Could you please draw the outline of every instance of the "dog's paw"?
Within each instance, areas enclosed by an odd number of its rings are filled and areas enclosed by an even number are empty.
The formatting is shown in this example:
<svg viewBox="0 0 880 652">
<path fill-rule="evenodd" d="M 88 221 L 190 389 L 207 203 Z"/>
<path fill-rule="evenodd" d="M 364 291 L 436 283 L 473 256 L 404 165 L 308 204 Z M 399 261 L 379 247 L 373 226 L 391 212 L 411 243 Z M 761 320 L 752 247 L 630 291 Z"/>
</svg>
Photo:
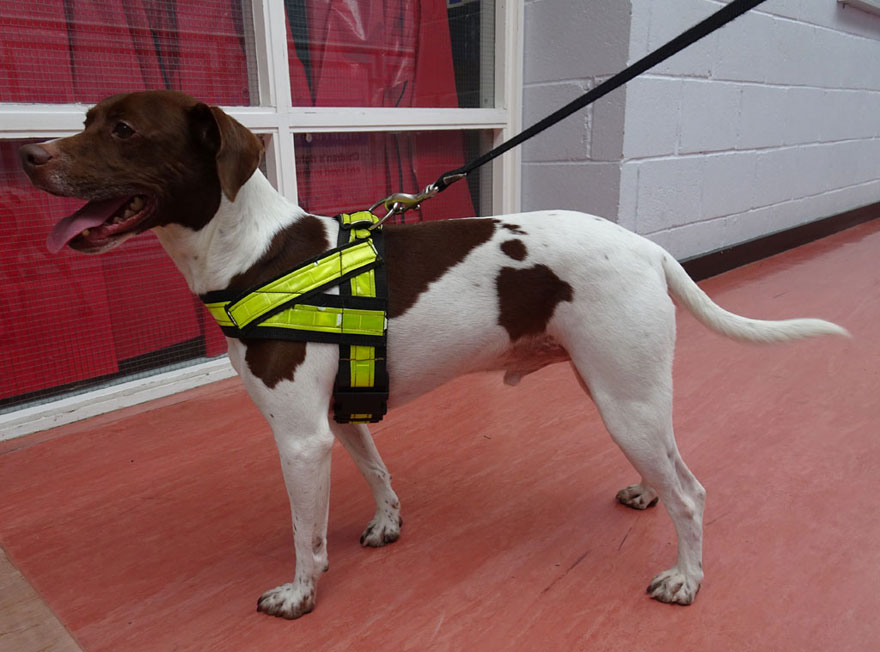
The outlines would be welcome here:
<svg viewBox="0 0 880 652">
<path fill-rule="evenodd" d="M 635 484 L 620 490 L 616 495 L 617 501 L 627 506 L 635 509 L 642 510 L 652 507 L 657 504 L 659 499 L 656 492 L 651 488 L 639 484 Z"/>
<path fill-rule="evenodd" d="M 365 547 L 380 547 L 392 543 L 398 539 L 400 535 L 400 529 L 402 525 L 402 519 L 399 514 L 399 509 L 388 508 L 377 513 L 374 517 L 368 524 L 360 538 L 361 545 Z"/>
<path fill-rule="evenodd" d="M 692 578 L 677 568 L 672 568 L 656 576 L 652 581 L 647 590 L 651 597 L 661 602 L 688 605 L 693 602 L 700 587 L 700 582 L 696 578 Z"/>
<path fill-rule="evenodd" d="M 315 588 L 306 588 L 300 583 L 295 582 L 279 586 L 264 593 L 258 600 L 257 611 L 287 619 L 295 619 L 313 610 L 315 606 Z"/>
</svg>

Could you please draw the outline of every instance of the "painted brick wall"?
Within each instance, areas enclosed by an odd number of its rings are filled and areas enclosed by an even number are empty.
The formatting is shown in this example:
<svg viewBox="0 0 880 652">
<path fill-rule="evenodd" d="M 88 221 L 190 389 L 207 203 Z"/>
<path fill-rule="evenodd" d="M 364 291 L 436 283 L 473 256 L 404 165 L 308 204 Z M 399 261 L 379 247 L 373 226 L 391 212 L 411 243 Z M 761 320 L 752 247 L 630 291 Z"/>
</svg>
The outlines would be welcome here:
<svg viewBox="0 0 880 652">
<path fill-rule="evenodd" d="M 630 3 L 625 0 L 534 0 L 525 2 L 523 125 L 529 126 L 627 66 L 630 32 Z M 625 90 L 621 89 L 560 123 L 524 144 L 522 155 L 522 210 L 550 208 L 573 208 L 612 218 L 617 215 L 622 151 Z"/>
<path fill-rule="evenodd" d="M 554 137 L 568 147 L 564 158 L 549 140 L 524 153 L 523 207 L 564 205 L 602 214 L 663 244 L 680 258 L 697 255 L 880 200 L 880 17 L 830 0 L 771 0 L 635 81 L 587 114 L 579 139 L 573 128 Z M 605 36 L 607 65 L 597 68 L 585 83 L 590 83 L 624 58 L 631 63 L 719 8 L 722 3 L 708 0 L 632 0 L 628 2 L 569 3 L 587 16 L 582 19 Z M 549 62 L 541 68 L 529 63 L 537 43 L 547 39 L 542 14 L 549 12 L 548 0 L 539 0 L 526 6 L 526 124 L 543 113 L 533 95 L 540 86 L 561 93 L 574 75 L 567 67 L 555 82 Z M 558 39 L 573 42 L 581 37 L 578 33 L 561 31 Z M 625 26 L 627 41 L 617 40 Z M 622 4 L 630 15 L 620 17 Z M 583 161 L 573 157 L 586 151 Z"/>
</svg>

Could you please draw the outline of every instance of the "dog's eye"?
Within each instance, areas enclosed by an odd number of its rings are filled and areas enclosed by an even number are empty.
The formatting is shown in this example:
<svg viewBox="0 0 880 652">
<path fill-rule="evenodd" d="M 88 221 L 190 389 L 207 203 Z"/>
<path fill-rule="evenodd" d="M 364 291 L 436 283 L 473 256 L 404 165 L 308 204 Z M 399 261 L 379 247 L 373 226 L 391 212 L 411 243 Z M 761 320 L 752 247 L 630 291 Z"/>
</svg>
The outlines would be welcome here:
<svg viewBox="0 0 880 652">
<path fill-rule="evenodd" d="M 112 131 L 113 135 L 121 139 L 126 139 L 130 137 L 136 133 L 129 125 L 125 123 L 120 121 L 115 124 Z"/>
</svg>

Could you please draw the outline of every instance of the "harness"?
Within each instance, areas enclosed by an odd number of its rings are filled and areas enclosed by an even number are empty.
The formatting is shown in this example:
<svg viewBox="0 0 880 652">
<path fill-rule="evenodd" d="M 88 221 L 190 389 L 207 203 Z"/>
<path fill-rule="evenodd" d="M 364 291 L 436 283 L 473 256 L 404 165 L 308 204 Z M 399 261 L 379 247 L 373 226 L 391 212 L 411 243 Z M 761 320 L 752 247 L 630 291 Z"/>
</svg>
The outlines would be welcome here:
<svg viewBox="0 0 880 652">
<path fill-rule="evenodd" d="M 379 219 L 368 210 L 337 216 L 340 226 L 336 247 L 267 282 L 243 292 L 225 290 L 202 294 L 200 298 L 228 338 L 263 339 L 339 343 L 339 364 L 334 389 L 333 413 L 338 423 L 368 423 L 380 421 L 386 412 L 389 382 L 386 364 L 388 289 L 383 257 L 384 239 Z M 335 286 L 339 288 L 339 294 L 327 294 Z"/>
</svg>

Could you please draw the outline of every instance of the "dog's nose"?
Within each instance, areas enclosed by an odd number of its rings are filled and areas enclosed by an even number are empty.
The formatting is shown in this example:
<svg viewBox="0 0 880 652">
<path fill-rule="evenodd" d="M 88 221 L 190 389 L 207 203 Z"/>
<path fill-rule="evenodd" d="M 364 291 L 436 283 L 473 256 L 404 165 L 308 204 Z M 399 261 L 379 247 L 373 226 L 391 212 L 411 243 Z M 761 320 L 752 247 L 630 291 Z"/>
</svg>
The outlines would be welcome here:
<svg viewBox="0 0 880 652">
<path fill-rule="evenodd" d="M 52 159 L 52 154 L 39 144 L 29 144 L 19 148 L 19 156 L 23 167 L 26 171 L 45 164 Z"/>
</svg>

